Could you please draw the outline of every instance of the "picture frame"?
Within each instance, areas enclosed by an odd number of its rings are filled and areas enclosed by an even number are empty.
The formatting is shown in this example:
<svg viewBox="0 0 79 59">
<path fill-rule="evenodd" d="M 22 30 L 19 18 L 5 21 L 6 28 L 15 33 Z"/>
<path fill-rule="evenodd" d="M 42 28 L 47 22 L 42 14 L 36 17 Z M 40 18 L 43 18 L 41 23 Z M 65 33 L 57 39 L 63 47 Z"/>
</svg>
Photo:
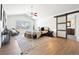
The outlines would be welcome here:
<svg viewBox="0 0 79 59">
<path fill-rule="evenodd" d="M 67 21 L 67 27 L 71 27 L 71 21 Z"/>
</svg>

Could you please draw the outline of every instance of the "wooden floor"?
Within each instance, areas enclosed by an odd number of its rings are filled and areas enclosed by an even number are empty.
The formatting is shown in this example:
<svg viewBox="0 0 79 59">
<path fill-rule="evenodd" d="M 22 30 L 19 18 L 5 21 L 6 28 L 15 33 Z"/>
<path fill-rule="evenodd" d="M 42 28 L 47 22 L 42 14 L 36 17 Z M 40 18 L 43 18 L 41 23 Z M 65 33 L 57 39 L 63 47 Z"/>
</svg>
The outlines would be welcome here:
<svg viewBox="0 0 79 59">
<path fill-rule="evenodd" d="M 40 45 L 40 46 L 34 49 L 31 50 L 28 54 L 31 54 L 31 55 L 76 55 L 79 54 L 79 42 L 77 42 L 73 40 L 65 40 L 65 39 L 60 39 L 60 38 L 51 38 L 51 39 L 49 38 L 50 40 L 49 40 L 48 41 Z M 46 39 L 46 38 L 45 39 Z M 48 39 L 48 38 L 47 39 Z"/>
<path fill-rule="evenodd" d="M 21 52 L 16 40 L 12 37 L 9 44 L 6 45 L 1 48 L 0 49 L 0 55 L 19 55 L 20 53 Z"/>
<path fill-rule="evenodd" d="M 75 55 L 79 54 L 79 42 L 78 42 L 74 40 L 71 40 L 67 39 L 69 40 L 59 38 L 49 37 L 40 37 L 42 38 L 35 40 L 31 40 L 34 42 L 32 43 L 37 42 L 34 44 L 36 44 L 38 45 L 34 48 L 30 50 L 29 49 L 26 55 Z M 19 55 L 20 53 L 21 52 L 16 40 L 12 38 L 10 44 L 9 44 L 5 46 L 0 49 L 0 54 L 3 55 Z"/>
</svg>

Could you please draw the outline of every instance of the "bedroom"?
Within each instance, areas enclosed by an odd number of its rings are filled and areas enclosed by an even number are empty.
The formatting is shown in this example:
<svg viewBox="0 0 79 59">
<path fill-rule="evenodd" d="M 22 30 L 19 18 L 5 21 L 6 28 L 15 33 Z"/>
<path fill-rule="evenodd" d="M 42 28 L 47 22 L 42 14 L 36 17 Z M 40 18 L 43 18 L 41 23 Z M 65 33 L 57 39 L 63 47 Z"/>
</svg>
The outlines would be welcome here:
<svg viewBox="0 0 79 59">
<path fill-rule="evenodd" d="M 44 54 L 42 55 L 46 54 L 50 54 L 48 55 L 53 54 L 79 54 L 78 49 L 77 51 L 75 50 L 76 48 L 79 49 L 79 48 L 78 48 L 74 46 L 78 44 L 79 44 L 78 42 L 79 38 L 78 32 L 79 28 L 78 29 L 79 20 L 78 22 L 79 16 L 78 18 L 79 14 L 79 6 L 77 3 L 76 5 L 72 4 L 68 5 L 70 4 L 62 4 L 64 5 L 60 4 L 2 4 L 3 10 L 6 12 L 3 14 L 6 14 L 5 17 L 2 18 L 2 21 L 5 29 L 7 25 L 7 28 L 15 32 L 18 31 L 20 35 L 16 36 L 15 35 L 11 37 L 10 42 L 11 40 L 12 44 L 11 43 L 7 45 L 10 49 L 11 48 L 9 52 L 5 53 L 6 49 L 5 50 L 6 45 L 1 47 L 2 51 L 3 49 L 2 53 L 0 49 L 0 53 L 1 52 L 0 54 L 16 54 L 20 54 L 20 53 L 22 48 L 23 53 L 21 53 L 22 54 L 40 54 L 38 55 Z M 66 22 L 66 21 L 65 17 L 60 17 L 58 16 L 66 13 L 67 14 L 70 22 L 68 22 L 68 27 L 69 26 L 73 28 L 74 26 L 75 32 L 75 36 L 76 38 L 74 40 L 69 38 L 72 38 L 72 36 L 69 36 L 68 43 L 65 43 L 65 40 L 67 39 L 57 38 L 57 31 L 58 32 L 58 35 L 58 36 L 65 37 L 67 32 L 63 30 L 60 31 L 61 28 L 66 30 L 67 29 L 66 24 L 67 26 L 67 23 L 64 24 L 59 26 L 59 25 L 57 26 L 56 22 L 57 17 L 58 18 L 61 19 L 58 21 L 62 22 Z M 76 11 L 77 11 L 75 15 L 69 13 Z M 75 22 L 77 23 L 74 23 L 74 21 L 70 21 L 70 19 L 76 20 Z M 57 30 L 57 28 L 58 26 L 60 32 L 59 33 Z M 74 50 L 75 51 L 72 51 L 72 47 L 75 47 Z M 22 39 L 27 39 L 26 41 Z M 67 52 L 65 52 L 66 50 L 67 48 Z M 63 46 L 66 48 L 61 47 Z M 60 48 L 61 50 L 59 53 Z M 46 53 L 41 52 L 43 51 Z M 16 49 L 13 49 L 14 47 Z M 26 51 L 24 50 L 25 48 L 26 50 Z M 45 51 L 43 50 L 44 48 L 45 50 Z M 55 16 L 56 18 L 53 17 Z M 37 51 L 39 50 L 40 52 Z M 12 46 L 10 46 L 11 44 Z M 11 47 L 13 46 L 13 48 Z M 8 48 L 7 49 L 8 51 Z M 17 51 L 14 51 L 15 50 Z M 12 52 L 13 51 L 15 52 Z"/>
</svg>

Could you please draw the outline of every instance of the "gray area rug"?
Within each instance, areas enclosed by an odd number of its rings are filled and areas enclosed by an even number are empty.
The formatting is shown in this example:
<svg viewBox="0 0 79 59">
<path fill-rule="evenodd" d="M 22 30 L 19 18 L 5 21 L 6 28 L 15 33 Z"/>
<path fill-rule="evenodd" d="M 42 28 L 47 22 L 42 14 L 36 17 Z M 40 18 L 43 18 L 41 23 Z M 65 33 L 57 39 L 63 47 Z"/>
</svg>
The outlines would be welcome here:
<svg viewBox="0 0 79 59">
<path fill-rule="evenodd" d="M 25 55 L 26 52 L 26 54 L 31 50 L 37 46 L 35 45 L 34 45 L 32 40 L 34 39 L 28 39 L 22 36 L 23 35 L 19 35 L 15 37 L 17 38 L 16 39 L 19 46 L 21 50 Z"/>
</svg>

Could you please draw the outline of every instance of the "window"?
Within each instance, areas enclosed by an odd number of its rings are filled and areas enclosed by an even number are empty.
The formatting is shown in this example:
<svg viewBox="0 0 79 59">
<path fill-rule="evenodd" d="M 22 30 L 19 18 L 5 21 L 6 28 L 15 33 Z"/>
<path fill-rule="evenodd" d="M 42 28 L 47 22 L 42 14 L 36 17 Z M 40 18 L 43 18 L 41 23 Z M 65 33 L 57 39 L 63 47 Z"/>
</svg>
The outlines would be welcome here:
<svg viewBox="0 0 79 59">
<path fill-rule="evenodd" d="M 22 29 L 27 29 L 27 30 L 31 29 L 32 26 L 30 22 L 28 21 L 18 21 L 20 20 L 16 21 L 16 27 Z"/>
</svg>

